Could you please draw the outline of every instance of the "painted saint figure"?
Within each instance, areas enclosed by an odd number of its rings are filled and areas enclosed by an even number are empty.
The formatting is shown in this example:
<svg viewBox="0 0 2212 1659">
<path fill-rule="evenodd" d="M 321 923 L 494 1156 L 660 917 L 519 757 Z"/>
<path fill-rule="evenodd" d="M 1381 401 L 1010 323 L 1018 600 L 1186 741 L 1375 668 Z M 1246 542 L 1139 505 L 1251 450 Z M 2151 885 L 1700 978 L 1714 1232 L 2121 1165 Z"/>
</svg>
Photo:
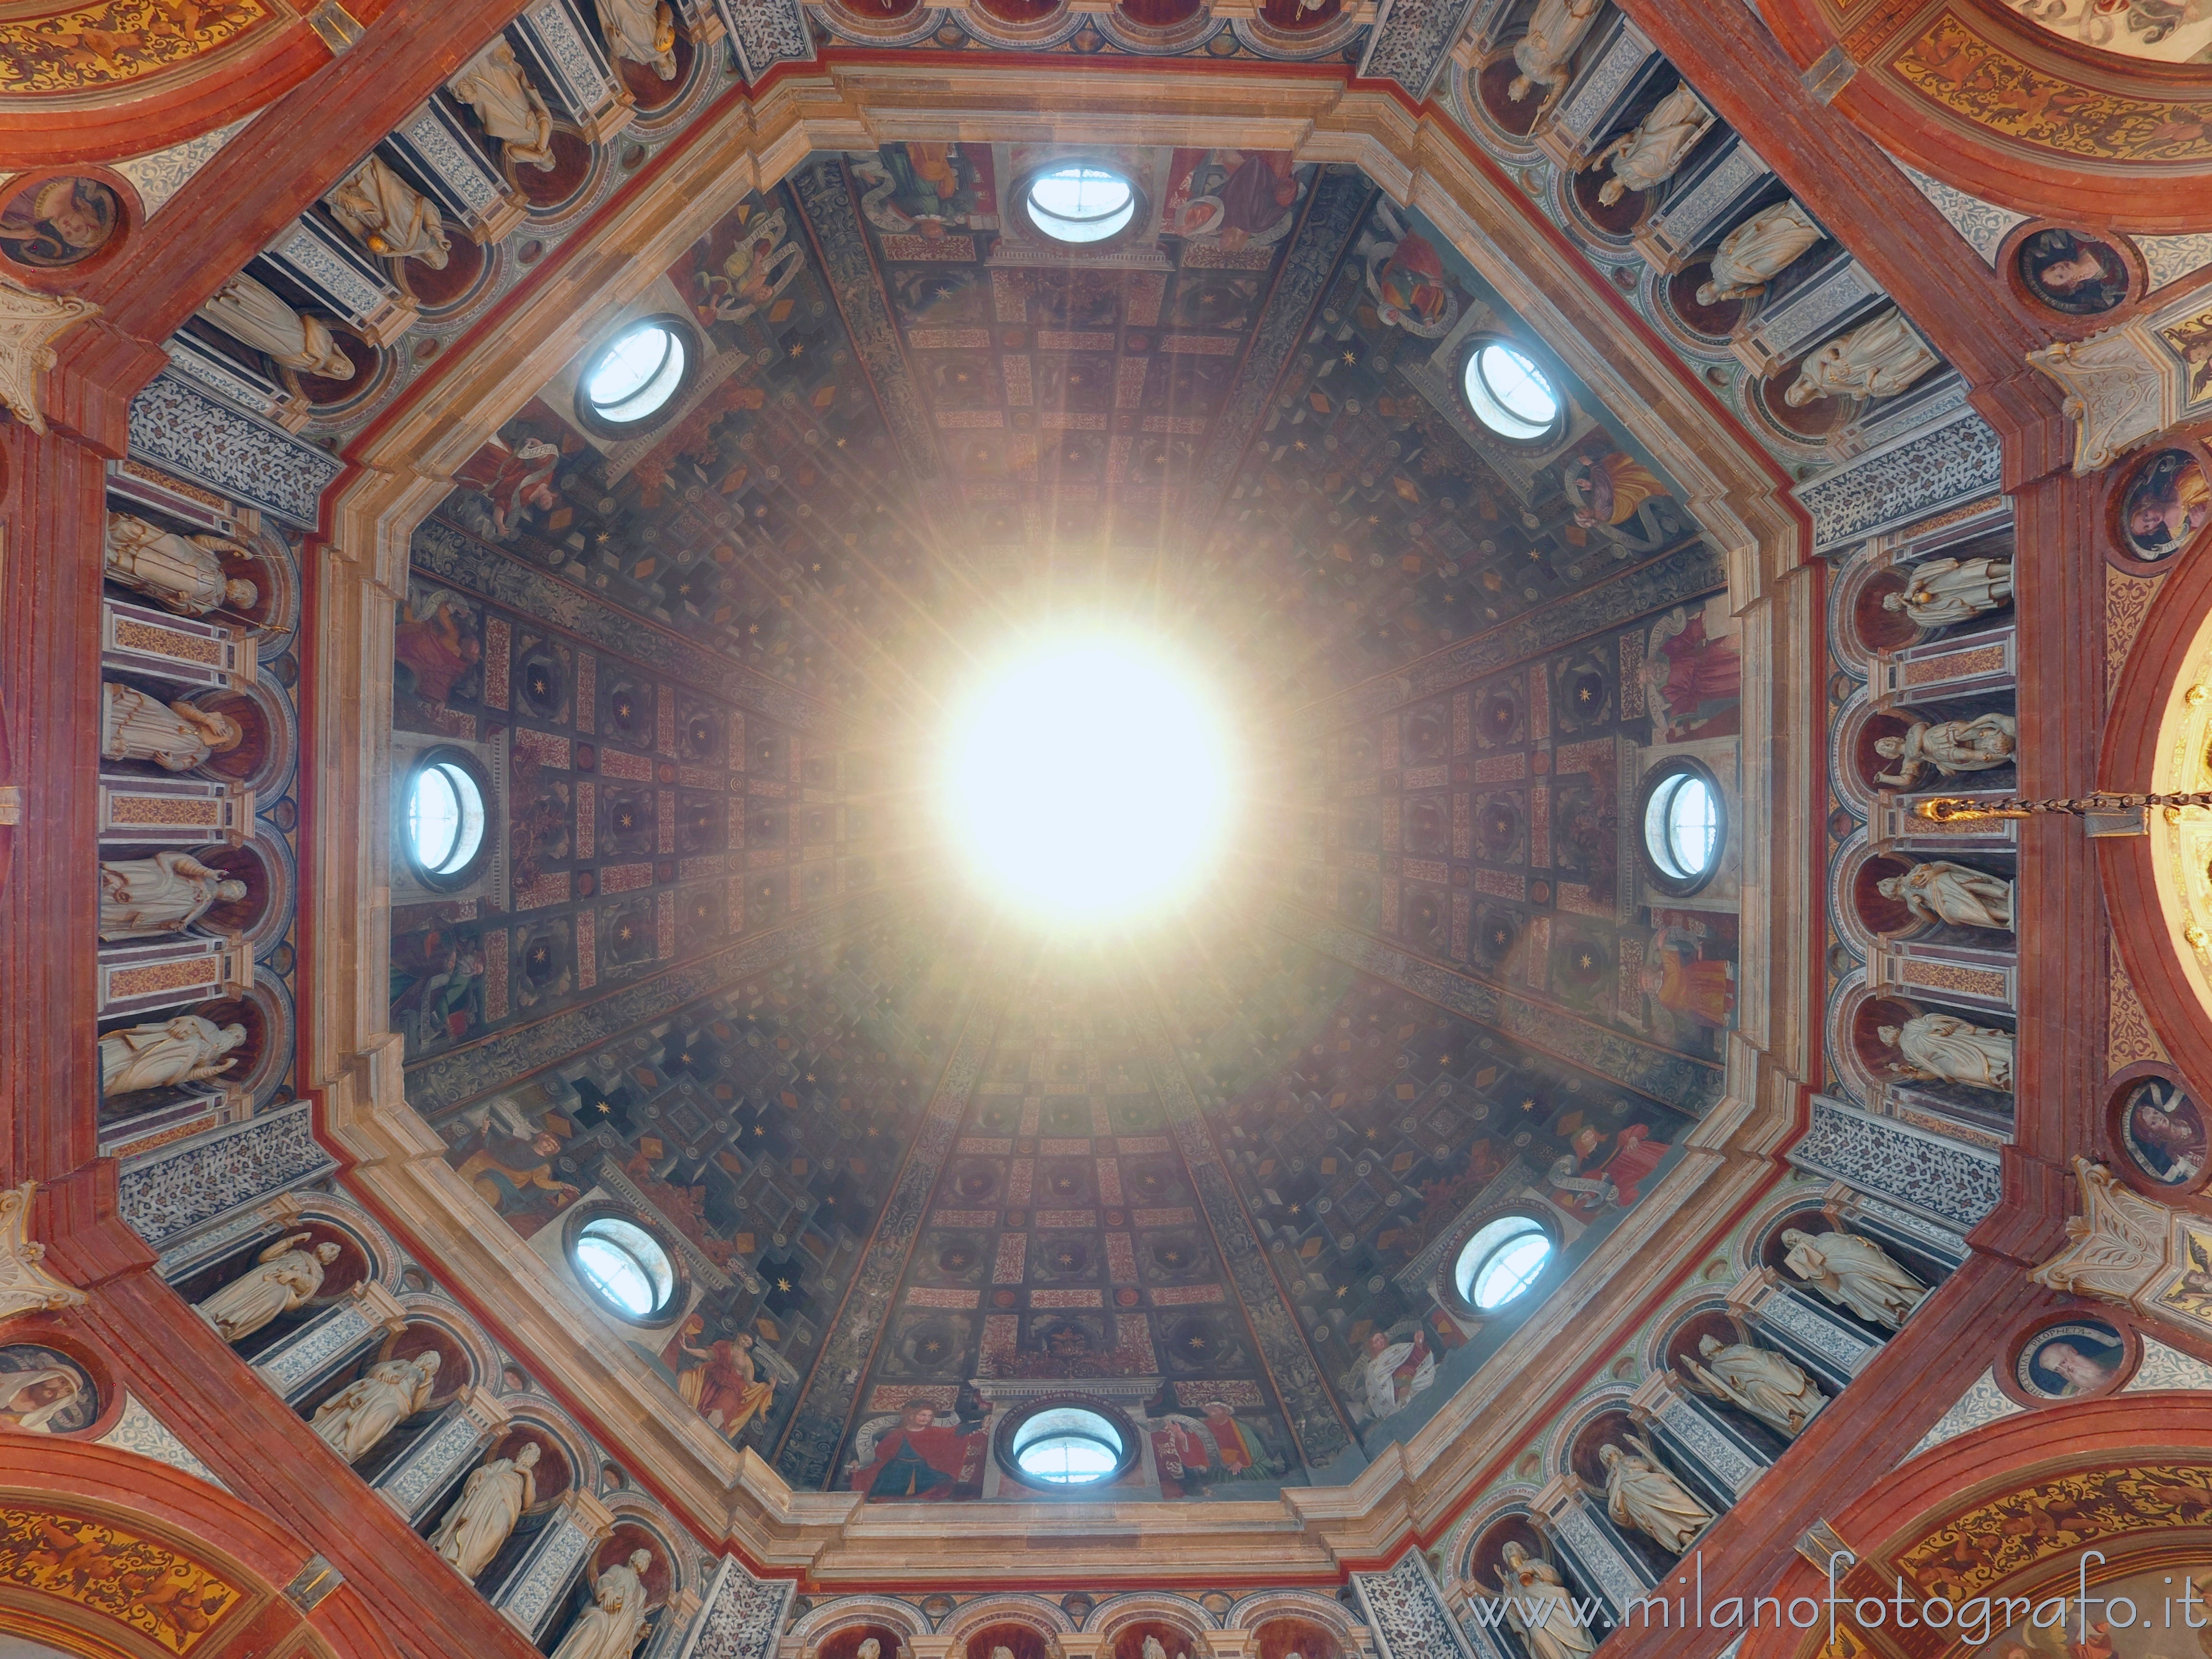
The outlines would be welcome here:
<svg viewBox="0 0 2212 1659">
<path fill-rule="evenodd" d="M 1532 1659 L 1591 1659 L 1597 1637 L 1577 1615 L 1559 1570 L 1542 1557 L 1531 1557 L 1518 1541 L 1508 1541 L 1503 1547 L 1498 1575 L 1510 1624 L 1527 1641 Z"/>
<path fill-rule="evenodd" d="M 1710 1333 L 1699 1339 L 1698 1350 L 1703 1360 L 1685 1362 L 1692 1376 L 1715 1396 L 1735 1404 L 1765 1423 L 1794 1437 L 1828 1401 L 1807 1373 L 1781 1353 L 1742 1342 L 1725 1344 Z"/>
<path fill-rule="evenodd" d="M 1638 978 L 1638 988 L 1662 1008 L 1709 1030 L 1729 1030 L 1734 1013 L 1736 965 L 1724 957 L 1709 958 L 1704 954 L 1710 926 L 1696 917 L 1659 927 Z"/>
<path fill-rule="evenodd" d="M 226 1342 L 234 1343 L 258 1331 L 280 1315 L 298 1309 L 320 1291 L 326 1267 L 338 1257 L 341 1246 L 331 1241 L 304 1249 L 312 1235 L 303 1231 L 286 1236 L 259 1252 L 255 1267 L 197 1304 L 197 1311 L 211 1323 Z"/>
<path fill-rule="evenodd" d="M 1668 495 L 1666 485 L 1645 466 L 1624 452 L 1613 451 L 1595 459 L 1587 455 L 1577 456 L 1562 469 L 1562 489 L 1573 507 L 1574 523 L 1586 530 L 1601 525 L 1617 526 L 1636 518 L 1645 502 Z"/>
<path fill-rule="evenodd" d="M 1899 763 L 1895 772 L 1878 774 L 1873 781 L 1904 788 L 1914 787 L 1929 768 L 1946 777 L 1996 769 L 2014 763 L 2017 740 L 2017 724 L 2013 715 L 1990 712 L 1966 720 L 1949 720 L 1937 723 L 1913 722 L 1904 735 L 1877 738 L 1874 745 L 1877 754 Z"/>
<path fill-rule="evenodd" d="M 181 933 L 217 903 L 241 902 L 249 895 L 246 884 L 185 853 L 167 850 L 144 860 L 107 861 L 100 863 L 100 937 L 106 941 L 163 937 Z"/>
<path fill-rule="evenodd" d="M 99 1039 L 103 1097 L 112 1100 L 121 1095 L 216 1079 L 236 1063 L 233 1051 L 245 1043 L 248 1032 L 242 1023 L 218 1027 L 201 1015 L 180 1015 L 161 1023 L 148 1024 L 106 1033 Z"/>
<path fill-rule="evenodd" d="M 1779 274 L 1824 238 L 1823 231 L 1793 198 L 1764 210 L 1728 233 L 1710 260 L 1710 279 L 1697 289 L 1697 303 L 1708 307 L 1730 301 L 1744 301 L 1759 295 Z"/>
<path fill-rule="evenodd" d="M 1524 35 L 1514 46 L 1512 56 L 1518 72 L 1508 84 L 1508 95 L 1515 103 L 1525 100 L 1531 90 L 1540 87 L 1540 117 L 1565 90 L 1572 77 L 1574 56 L 1601 8 L 1602 0 L 1539 0 Z"/>
<path fill-rule="evenodd" d="M 54 1434 L 53 1419 L 70 1408 L 85 1391 L 77 1373 L 65 1367 L 50 1366 L 21 1372 L 0 1373 L 0 1428 L 39 1434 Z"/>
<path fill-rule="evenodd" d="M 1931 860 L 1917 864 L 1905 875 L 1881 878 L 1875 885 L 1881 896 L 1902 903 L 1917 919 L 1963 927 L 2008 930 L 2013 927 L 2014 884 L 2000 877 L 1944 860 Z"/>
<path fill-rule="evenodd" d="M 296 311 L 270 289 L 241 272 L 230 277 L 200 309 L 199 315 L 241 342 L 263 351 L 279 363 L 303 374 L 335 381 L 350 381 L 357 373 L 351 359 L 337 344 L 329 326 L 319 319 Z"/>
<path fill-rule="evenodd" d="M 1632 1436 L 1629 1437 L 1633 1451 L 1609 1443 L 1599 1447 L 1598 1458 L 1606 1473 L 1606 1497 L 1607 1514 L 1618 1524 L 1634 1527 L 1677 1554 L 1682 1553 L 1714 1519 L 1713 1513 L 1664 1468 L 1649 1443 Z"/>
<path fill-rule="evenodd" d="M 470 1474 L 461 1493 L 429 1541 L 436 1553 L 472 1582 L 480 1576 L 510 1536 L 522 1512 L 536 1501 L 534 1470 L 541 1453 L 537 1442 L 526 1442 L 514 1458 L 492 1458 Z"/>
<path fill-rule="evenodd" d="M 1435 1355 L 1428 1349 L 1425 1330 L 1416 1329 L 1410 1340 L 1392 1341 L 1388 1333 L 1378 1330 L 1369 1334 L 1365 1357 L 1355 1371 L 1370 1417 L 1377 1421 L 1395 1414 L 1434 1383 L 1436 1369 Z"/>
<path fill-rule="evenodd" d="M 636 1644 L 648 1609 L 643 1576 L 652 1564 L 651 1552 L 639 1547 L 627 1559 L 607 1567 L 594 1581 L 592 1604 L 579 1615 L 552 1656 L 552 1659 L 626 1659 Z"/>
<path fill-rule="evenodd" d="M 1663 741 L 1679 741 L 1702 732 L 1741 710 L 1741 657 L 1733 636 L 1709 637 L 1702 607 L 1693 616 L 1678 605 L 1652 628 L 1641 671 L 1647 708 Z"/>
<path fill-rule="evenodd" d="M 542 171 L 551 171 L 556 163 L 551 148 L 553 118 L 543 98 L 531 83 L 504 38 L 496 38 L 492 45 L 465 66 L 447 85 L 453 94 L 472 107 L 489 136 L 501 142 L 506 157 L 516 164 L 528 164 Z"/>
<path fill-rule="evenodd" d="M 708 1351 L 710 1356 L 702 1371 L 697 1406 L 708 1422 L 733 1443 L 756 1419 L 764 1416 L 774 1399 L 775 1380 L 757 1376 L 753 1353 L 756 1340 L 750 1334 L 740 1332 L 733 1339 L 713 1342 Z"/>
<path fill-rule="evenodd" d="M 848 1465 L 849 1486 L 878 1500 L 940 1501 L 952 1498 L 962 1485 L 971 1480 L 980 1461 L 981 1439 L 975 1428 L 958 1424 L 938 1425 L 936 1408 L 925 1400 L 913 1400 L 902 1407 L 897 1425 L 883 1432 L 873 1443 L 873 1461 L 864 1466 L 856 1460 Z"/>
<path fill-rule="evenodd" d="M 443 708 L 457 685 L 482 659 L 482 644 L 473 634 L 465 633 L 453 606 L 441 604 L 427 617 L 417 617 L 410 607 L 404 608 L 394 632 L 394 658 L 411 676 L 406 689 L 425 703 Z"/>
<path fill-rule="evenodd" d="M 103 683 L 102 757 L 106 759 L 149 761 L 171 772 L 182 772 L 205 763 L 213 754 L 234 749 L 243 738 L 242 728 L 228 717 L 183 702 L 166 702 L 124 684 Z"/>
<path fill-rule="evenodd" d="M 145 594 L 162 608 L 184 616 L 204 617 L 226 605 L 242 611 L 256 604 L 258 592 L 249 580 L 225 577 L 219 555 L 224 550 L 243 558 L 246 551 L 234 542 L 208 535 L 185 536 L 163 530 L 128 514 L 108 514 L 104 572 L 107 578 Z"/>
<path fill-rule="evenodd" d="M 2070 1342 L 2061 1340 L 2046 1343 L 2035 1353 L 2035 1363 L 2057 1375 L 2063 1382 L 2058 1392 L 2059 1398 L 2072 1398 L 2097 1390 L 2112 1380 L 2115 1371 Z"/>
<path fill-rule="evenodd" d="M 1861 1236 L 1839 1231 L 1812 1235 L 1794 1227 L 1784 1231 L 1781 1240 L 1787 1248 L 1784 1266 L 1831 1301 L 1875 1323 L 1897 1330 L 1928 1293 L 1928 1287 L 1888 1256 L 1880 1245 Z"/>
<path fill-rule="evenodd" d="M 392 259 L 415 258 L 434 270 L 443 270 L 449 261 L 451 243 L 437 207 L 378 156 L 373 154 L 325 198 L 338 222 L 372 252 Z"/>
<path fill-rule="evenodd" d="M 489 534 L 495 539 L 508 539 L 531 510 L 550 512 L 558 501 L 553 481 L 561 454 L 557 445 L 542 439 L 526 439 L 517 447 L 511 447 L 495 434 L 457 470 L 454 480 L 483 494 L 491 503 Z"/>
<path fill-rule="evenodd" d="M 315 1433 L 349 1463 L 363 1456 L 402 1420 L 428 1405 L 440 1364 L 440 1354 L 431 1350 L 416 1358 L 382 1361 L 319 1406 L 310 1424 Z"/>
<path fill-rule="evenodd" d="M 1793 407 L 1839 395 L 1880 398 L 1904 392 L 1939 364 L 1939 360 L 1895 307 L 1805 358 L 1797 378 L 1784 392 L 1784 400 Z"/>
<path fill-rule="evenodd" d="M 1929 560 L 1910 567 L 1905 589 L 1883 596 L 1884 608 L 1902 613 L 1923 628 L 1954 625 L 2001 608 L 2014 599 L 2012 562 L 1981 556 L 1965 561 L 1948 557 Z"/>
<path fill-rule="evenodd" d="M 2014 1035 L 1999 1028 L 1982 1028 L 1953 1014 L 1931 1012 L 1912 1017 L 1901 1026 L 1883 1025 L 1877 1028 L 1878 1038 L 1902 1057 L 1893 1068 L 1905 1075 L 1926 1080 L 1945 1080 L 1997 1092 L 2010 1092 L 2013 1088 Z"/>
<path fill-rule="evenodd" d="M 1599 190 L 1600 201 L 1608 206 L 1619 202 L 1626 192 L 1652 191 L 1673 177 L 1701 137 L 1711 129 L 1715 118 L 1686 82 L 1680 83 L 1662 99 L 1636 127 L 1612 142 L 1584 164 L 1585 170 L 1611 161 L 1613 175 Z"/>
</svg>

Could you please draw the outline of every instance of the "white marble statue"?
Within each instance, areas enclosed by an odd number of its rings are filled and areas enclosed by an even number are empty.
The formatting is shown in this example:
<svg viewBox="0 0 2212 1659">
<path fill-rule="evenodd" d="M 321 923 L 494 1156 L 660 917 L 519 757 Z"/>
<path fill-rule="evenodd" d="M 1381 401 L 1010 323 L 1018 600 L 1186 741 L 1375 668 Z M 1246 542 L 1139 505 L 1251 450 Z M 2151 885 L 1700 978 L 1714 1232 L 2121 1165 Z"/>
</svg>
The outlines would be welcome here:
<svg viewBox="0 0 2212 1659">
<path fill-rule="evenodd" d="M 212 754 L 234 749 L 243 738 L 242 728 L 227 716 L 181 702 L 165 703 L 146 693 L 117 682 L 103 683 L 102 757 L 109 760 L 149 760 L 170 771 L 185 771 L 205 763 Z"/>
<path fill-rule="evenodd" d="M 2014 884 L 2002 878 L 1943 860 L 1930 860 L 1915 865 L 1907 874 L 1878 879 L 1875 889 L 1884 896 L 1900 902 L 1918 919 L 1962 927 L 2008 930 L 2014 927 Z"/>
<path fill-rule="evenodd" d="M 854 1656 L 854 1659 L 881 1659 L 882 1652 L 880 1639 L 871 1637 L 862 1641 Z"/>
<path fill-rule="evenodd" d="M 1764 293 L 1766 285 L 1824 237 L 1824 233 L 1801 205 L 1792 198 L 1765 209 L 1729 232 L 1710 260 L 1710 279 L 1699 286 L 1696 295 L 1698 304 L 1709 307 L 1723 301 L 1747 300 Z"/>
<path fill-rule="evenodd" d="M 1793 407 L 1839 394 L 1878 398 L 1902 393 L 1938 365 L 1938 359 L 1894 306 L 1863 325 L 1820 348 L 1804 360 L 1798 377 L 1784 392 L 1784 400 Z"/>
<path fill-rule="evenodd" d="M 355 1462 L 370 1450 L 401 1420 L 428 1405 L 440 1364 L 440 1354 L 432 1350 L 416 1358 L 381 1361 L 320 1406 L 310 1423 L 313 1431 L 348 1462 Z"/>
<path fill-rule="evenodd" d="M 1540 109 L 1547 109 L 1566 89 L 1572 77 L 1574 56 L 1601 9 L 1604 0 L 1539 0 L 1524 35 L 1515 45 L 1512 54 L 1518 73 L 1508 85 L 1509 97 L 1515 102 L 1523 101 L 1534 88 L 1543 88 Z"/>
<path fill-rule="evenodd" d="M 1148 1633 L 1143 1638 L 1141 1651 L 1141 1659 L 1168 1659 L 1166 1650 L 1155 1635 Z M 1179 1652 L 1175 1659 L 1188 1659 L 1188 1653 Z"/>
<path fill-rule="evenodd" d="M 1716 118 L 1686 82 L 1677 85 L 1637 125 L 1598 152 L 1584 167 L 1591 168 L 1611 160 L 1613 176 L 1600 187 L 1600 201 L 1607 205 L 1619 202 L 1626 192 L 1651 191 L 1672 178 L 1700 138 L 1710 130 Z"/>
<path fill-rule="evenodd" d="M 162 937 L 183 932 L 216 903 L 244 900 L 249 892 L 246 884 L 183 852 L 166 851 L 143 860 L 102 862 L 99 865 L 100 888 L 100 939 L 107 941 Z"/>
<path fill-rule="evenodd" d="M 651 1553 L 641 1547 L 633 1552 L 626 1560 L 606 1568 L 594 1582 L 594 1602 L 576 1619 L 551 1659 L 627 1659 L 639 1636 L 647 1611 L 642 1574 L 651 1566 Z"/>
<path fill-rule="evenodd" d="M 1962 623 L 2002 607 L 2014 598 L 2013 565 L 2010 561 L 1983 557 L 1962 561 L 1948 557 L 1925 561 L 1908 568 L 1908 580 L 1905 590 L 1883 596 L 1884 608 L 1905 614 L 1919 626 L 1930 628 Z"/>
<path fill-rule="evenodd" d="M 1533 1659 L 1589 1659 L 1595 1648 L 1596 1635 L 1577 1618 L 1571 1598 L 1557 1568 L 1543 1558 L 1531 1558 L 1517 1540 L 1505 1543 L 1498 1572 L 1510 1622 L 1525 1638 Z"/>
<path fill-rule="evenodd" d="M 438 208 L 374 153 L 325 198 L 337 221 L 373 253 L 395 259 L 412 258 L 437 270 L 448 264 L 451 245 Z"/>
<path fill-rule="evenodd" d="M 505 155 L 518 165 L 527 164 L 548 172 L 556 165 L 551 146 L 553 119 L 545 102 L 530 82 L 505 40 L 497 38 L 492 46 L 471 62 L 448 83 L 450 92 L 473 108 L 488 133 L 502 143 Z"/>
<path fill-rule="evenodd" d="M 671 8 L 664 0 L 597 0 L 612 51 L 618 57 L 650 66 L 663 82 L 675 79 L 679 70 L 675 52 L 676 27 Z"/>
<path fill-rule="evenodd" d="M 235 1063 L 235 1056 L 224 1058 L 246 1041 L 246 1028 L 239 1023 L 219 1027 L 201 1016 L 189 1014 L 106 1033 L 99 1039 L 103 1097 L 111 1100 L 125 1094 L 216 1079 Z"/>
<path fill-rule="evenodd" d="M 1700 1361 L 1686 1362 L 1692 1376 L 1713 1395 L 1734 1404 L 1788 1435 L 1798 1435 L 1828 1401 L 1804 1370 L 1782 1354 L 1744 1342 L 1725 1344 L 1710 1334 L 1699 1340 Z"/>
<path fill-rule="evenodd" d="M 210 1322 L 226 1342 L 235 1342 L 260 1330 L 279 1315 L 295 1310 L 315 1296 L 323 1284 L 325 1268 L 340 1255 L 339 1244 L 327 1241 L 307 1250 L 308 1232 L 297 1232 L 280 1239 L 259 1252 L 255 1267 L 196 1305 L 196 1310 Z"/>
<path fill-rule="evenodd" d="M 321 319 L 297 312 L 270 289 L 241 272 L 230 277 L 199 310 L 199 314 L 240 341 L 264 351 L 278 362 L 300 372 L 337 381 L 351 380 L 356 372 L 352 360 L 337 346 L 329 327 Z"/>
<path fill-rule="evenodd" d="M 459 1498 L 449 1509 L 430 1541 L 435 1552 L 471 1582 L 479 1577 L 509 1537 L 523 1511 L 536 1501 L 534 1469 L 540 1458 L 540 1446 L 530 1441 L 513 1458 L 492 1458 L 470 1474 Z"/>
<path fill-rule="evenodd" d="M 1661 1465 L 1656 1451 L 1646 1443 L 1632 1436 L 1632 1451 L 1613 1443 L 1601 1445 L 1598 1455 L 1606 1474 L 1607 1512 L 1617 1524 L 1633 1526 L 1678 1555 L 1714 1520 L 1713 1513 Z"/>
<path fill-rule="evenodd" d="M 1889 1257 L 1875 1242 L 1846 1231 L 1829 1231 L 1815 1237 L 1795 1227 L 1782 1233 L 1787 1268 L 1831 1301 L 1875 1323 L 1898 1329 L 1928 1292 L 1928 1287 Z"/>
<path fill-rule="evenodd" d="M 2013 763 L 2016 750 L 2017 725 L 2012 715 L 1991 712 L 1967 720 L 1934 723 L 1913 722 L 1904 735 L 1877 738 L 1874 746 L 1877 754 L 1898 763 L 1895 772 L 1877 774 L 1875 782 L 1912 788 L 1929 768 L 1946 777 L 1995 769 Z"/>
<path fill-rule="evenodd" d="M 1928 1080 L 1944 1080 L 1998 1092 L 2011 1092 L 2013 1085 L 2014 1035 L 1999 1028 L 1981 1028 L 1954 1014 L 1925 1013 L 1911 1018 L 1901 1026 L 1878 1026 L 1877 1036 L 1902 1057 L 1893 1068 L 1905 1075 Z"/>
<path fill-rule="evenodd" d="M 203 617 L 227 604 L 240 611 L 256 604 L 258 592 L 250 580 L 225 577 L 219 556 L 224 550 L 243 557 L 246 551 L 234 542 L 204 534 L 188 537 L 161 529 L 133 515 L 110 513 L 107 522 L 104 573 L 108 578 L 147 595 L 161 607 L 180 615 Z"/>
</svg>

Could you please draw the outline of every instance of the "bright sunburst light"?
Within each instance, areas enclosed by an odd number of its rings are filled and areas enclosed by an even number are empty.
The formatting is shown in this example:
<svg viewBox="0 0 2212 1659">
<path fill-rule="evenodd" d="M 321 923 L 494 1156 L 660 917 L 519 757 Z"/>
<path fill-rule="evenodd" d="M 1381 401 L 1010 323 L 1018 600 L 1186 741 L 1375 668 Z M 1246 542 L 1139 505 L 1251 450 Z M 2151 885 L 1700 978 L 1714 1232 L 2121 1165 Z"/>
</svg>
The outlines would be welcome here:
<svg viewBox="0 0 2212 1659">
<path fill-rule="evenodd" d="M 1113 923 L 1141 920 L 1194 894 L 1218 865 L 1231 823 L 1237 762 L 1217 695 L 1196 675 L 1129 635 L 1097 631 L 1037 641 L 985 670 L 951 706 L 941 799 L 951 836 L 973 878 L 987 890 L 1043 921 Z"/>
</svg>

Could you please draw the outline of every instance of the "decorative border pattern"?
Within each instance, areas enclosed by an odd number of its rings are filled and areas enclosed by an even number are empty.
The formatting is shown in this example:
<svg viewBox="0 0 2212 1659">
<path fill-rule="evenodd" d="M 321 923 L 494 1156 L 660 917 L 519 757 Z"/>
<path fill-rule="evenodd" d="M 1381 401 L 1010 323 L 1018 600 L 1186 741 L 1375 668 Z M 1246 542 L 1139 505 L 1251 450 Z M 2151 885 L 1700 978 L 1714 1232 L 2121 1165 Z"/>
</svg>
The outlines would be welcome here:
<svg viewBox="0 0 2212 1659">
<path fill-rule="evenodd" d="M 1786 1154 L 1791 1164 L 1881 1197 L 1915 1212 L 1937 1218 L 1962 1231 L 1971 1230 L 1996 1208 L 2002 1195 L 2001 1165 L 1996 1155 L 1889 1119 L 1875 1117 L 1826 1097 L 1813 1096 L 1808 1133 Z"/>
<path fill-rule="evenodd" d="M 126 1162 L 118 1175 L 118 1213 L 143 1238 L 154 1246 L 226 1214 L 325 1175 L 336 1166 L 336 1159 L 314 1140 L 310 1103 L 303 1100 Z"/>
<path fill-rule="evenodd" d="M 267 422 L 219 402 L 166 370 L 139 392 L 130 404 L 130 453 L 181 474 L 238 501 L 252 505 L 304 530 L 316 528 L 321 493 L 340 475 L 343 465 L 338 459 Z"/>
</svg>

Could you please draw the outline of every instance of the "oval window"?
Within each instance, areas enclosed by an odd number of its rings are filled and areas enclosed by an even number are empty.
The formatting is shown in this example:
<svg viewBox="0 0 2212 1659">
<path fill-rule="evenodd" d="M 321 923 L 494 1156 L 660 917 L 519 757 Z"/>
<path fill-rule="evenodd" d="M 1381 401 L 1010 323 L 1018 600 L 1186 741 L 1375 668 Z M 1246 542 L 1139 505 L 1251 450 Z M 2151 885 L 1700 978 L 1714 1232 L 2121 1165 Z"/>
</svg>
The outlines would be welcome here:
<svg viewBox="0 0 2212 1659">
<path fill-rule="evenodd" d="M 1643 820 L 1643 839 L 1646 855 L 1662 885 L 1679 894 L 1703 885 L 1717 866 L 1721 853 L 1724 819 L 1720 790 L 1703 769 L 1684 764 L 1662 774 L 1646 795 Z"/>
<path fill-rule="evenodd" d="M 653 317 L 629 325 L 604 346 L 580 378 L 581 403 L 592 416 L 609 426 L 629 426 L 644 421 L 665 407 L 682 386 L 691 362 L 691 349 L 685 335 L 668 320 Z"/>
<path fill-rule="evenodd" d="M 1526 353 L 1504 342 L 1493 339 L 1478 347 L 1468 358 L 1463 376 L 1464 392 L 1472 411 L 1483 424 L 1499 435 L 1516 442 L 1534 442 L 1552 434 L 1563 410 L 1562 402 L 1546 374 Z"/>
<path fill-rule="evenodd" d="M 1035 1480 L 1054 1486 L 1084 1485 L 1108 1479 L 1118 1473 L 1127 1448 L 1121 1431 L 1099 1413 L 1079 1407 L 1057 1407 L 1036 1413 L 1023 1422 L 1014 1435 L 1011 1448 L 1012 1461 L 1023 1474 Z"/>
<path fill-rule="evenodd" d="M 1555 1250 L 1553 1242 L 1540 1223 L 1528 1215 L 1509 1215 L 1481 1226 L 1462 1249 L 1455 1268 L 1455 1283 L 1462 1298 L 1479 1312 L 1490 1312 L 1518 1297 L 1535 1282 Z"/>
<path fill-rule="evenodd" d="M 647 1321 L 665 1310 L 675 1288 L 675 1273 L 665 1248 L 644 1229 L 618 1217 L 601 1216 L 585 1224 L 571 1246 L 572 1259 L 580 1279 L 611 1310 L 629 1319 Z"/>
<path fill-rule="evenodd" d="M 408 787 L 405 811 L 405 827 L 410 856 L 419 871 L 428 877 L 450 878 L 464 874 L 483 846 L 486 817 L 484 798 L 477 779 L 468 769 L 450 759 L 434 759 L 417 768 Z"/>
<path fill-rule="evenodd" d="M 1094 161 L 1066 164 L 1041 174 L 1031 182 L 1027 193 L 1028 211 L 1034 226 L 1048 237 L 1068 244 L 1088 244 L 1106 240 L 1125 228 L 1134 216 L 1138 198 L 1128 178 Z"/>
</svg>

